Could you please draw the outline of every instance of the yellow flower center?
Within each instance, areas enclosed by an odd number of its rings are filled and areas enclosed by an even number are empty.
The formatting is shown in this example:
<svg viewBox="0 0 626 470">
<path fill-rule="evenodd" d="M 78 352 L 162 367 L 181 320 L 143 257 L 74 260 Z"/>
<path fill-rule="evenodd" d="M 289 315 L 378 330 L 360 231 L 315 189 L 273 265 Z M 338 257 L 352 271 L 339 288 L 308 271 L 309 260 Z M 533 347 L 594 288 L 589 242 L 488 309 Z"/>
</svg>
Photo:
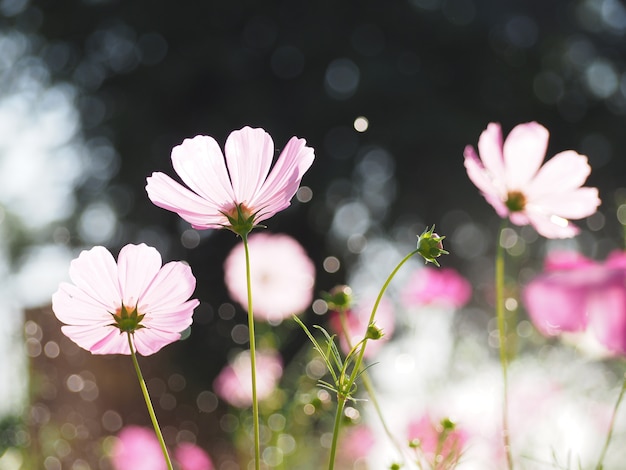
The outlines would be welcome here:
<svg viewBox="0 0 626 470">
<path fill-rule="evenodd" d="M 510 191 L 507 196 L 507 199 L 505 203 L 506 207 L 508 208 L 510 212 L 519 212 L 524 210 L 526 203 L 526 197 L 522 192 L 518 191 Z"/>
</svg>

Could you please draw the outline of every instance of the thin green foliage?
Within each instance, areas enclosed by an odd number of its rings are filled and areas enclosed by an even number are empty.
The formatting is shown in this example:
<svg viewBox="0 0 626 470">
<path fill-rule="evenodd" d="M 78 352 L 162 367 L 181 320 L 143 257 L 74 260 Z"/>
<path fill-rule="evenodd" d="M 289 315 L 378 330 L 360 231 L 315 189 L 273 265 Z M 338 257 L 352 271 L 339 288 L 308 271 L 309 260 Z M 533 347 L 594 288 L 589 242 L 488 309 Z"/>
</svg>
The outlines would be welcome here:
<svg viewBox="0 0 626 470">
<path fill-rule="evenodd" d="M 318 325 L 313 326 L 323 334 L 325 340 L 325 344 L 321 344 L 315 337 L 308 328 L 298 317 L 294 316 L 294 320 L 299 324 L 323 360 L 327 370 L 332 378 L 332 383 L 322 380 L 318 380 L 318 385 L 348 400 L 357 401 L 354 395 L 357 388 L 355 382 L 351 376 L 351 365 L 354 365 L 358 351 L 363 342 L 361 341 L 351 348 L 350 352 L 343 359 L 335 340 L 335 335 L 331 335 L 322 327 Z M 354 376 L 358 378 L 366 368 L 363 368 Z"/>
</svg>

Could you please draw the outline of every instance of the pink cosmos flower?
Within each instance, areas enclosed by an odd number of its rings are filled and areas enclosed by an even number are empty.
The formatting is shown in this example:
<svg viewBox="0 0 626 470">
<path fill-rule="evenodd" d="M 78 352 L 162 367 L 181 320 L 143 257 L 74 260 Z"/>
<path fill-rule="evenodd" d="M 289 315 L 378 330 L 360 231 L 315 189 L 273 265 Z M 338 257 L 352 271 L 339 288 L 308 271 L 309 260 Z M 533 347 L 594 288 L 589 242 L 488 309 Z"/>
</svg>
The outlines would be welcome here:
<svg viewBox="0 0 626 470">
<path fill-rule="evenodd" d="M 111 452 L 111 460 L 114 470 L 166 470 L 167 466 L 158 439 L 153 431 L 143 427 L 134 425 L 130 425 L 123 428 L 118 434 Z M 174 456 L 180 470 L 213 470 L 213 464 L 206 452 L 195 444 L 185 442 L 178 445 L 174 452 Z"/>
<path fill-rule="evenodd" d="M 411 306 L 436 305 L 447 306 L 453 308 L 460 308 L 467 304 L 472 294 L 472 289 L 470 283 L 454 269 L 450 268 L 437 268 L 425 267 L 420 269 L 416 269 L 403 289 L 402 296 L 405 306 Z"/>
<path fill-rule="evenodd" d="M 314 160 L 314 150 L 306 145 L 305 140 L 292 137 L 282 151 L 271 172 L 270 168 L 274 154 L 274 144 L 269 134 L 262 129 L 243 128 L 231 133 L 225 144 L 225 160 L 219 145 L 212 137 L 199 135 L 191 139 L 185 139 L 181 145 L 174 147 L 171 157 L 174 168 L 189 190 L 165 174 L 157 172 L 148 177 L 146 189 L 149 197 L 155 205 L 174 212 L 197 229 L 221 228 L 228 227 L 238 232 L 243 224 L 246 234 L 255 225 L 289 206 L 292 198 L 296 192 L 303 176 Z"/>
<path fill-rule="evenodd" d="M 356 463 L 360 461 L 364 462 L 372 451 L 376 444 L 376 440 L 374 434 L 370 428 L 362 424 L 358 424 L 347 428 L 344 433 L 343 429 L 339 441 L 339 445 L 337 457 L 337 468 L 362 468 Z"/>
<path fill-rule="evenodd" d="M 184 442 L 178 445 L 174 453 L 174 457 L 180 466 L 180 470 L 213 470 L 214 467 L 211 460 L 205 451 L 201 448 L 193 443 Z"/>
<path fill-rule="evenodd" d="M 248 240 L 251 263 L 251 283 L 254 294 L 254 317 L 258 320 L 279 322 L 305 310 L 312 302 L 315 277 L 315 266 L 301 245 L 292 237 L 282 234 L 272 234 L 263 232 L 251 235 Z M 247 289 L 245 255 L 243 242 L 233 248 L 224 263 L 225 282 L 231 297 L 247 310 Z"/>
<path fill-rule="evenodd" d="M 166 470 L 167 466 L 158 440 L 154 432 L 148 429 L 138 426 L 131 425 L 126 427 L 120 431 L 112 448 L 111 459 L 114 470 Z"/>
<path fill-rule="evenodd" d="M 408 428 L 408 437 L 414 447 L 419 450 L 419 456 L 434 470 L 446 470 L 455 468 L 461 456 L 468 438 L 468 436 L 466 432 L 457 428 L 456 425 L 447 419 L 444 419 L 436 423 L 426 414 L 421 417 L 411 422 Z"/>
<path fill-rule="evenodd" d="M 464 148 L 465 166 L 469 177 L 496 211 L 500 217 L 507 217 L 516 225 L 532 225 L 538 233 L 548 238 L 567 238 L 576 235 L 580 230 L 567 219 L 579 219 L 592 215 L 600 204 L 597 188 L 581 187 L 591 172 L 587 157 L 570 150 L 558 153 L 540 168 L 546 153 L 549 135 L 547 129 L 535 122 L 517 125 L 503 142 L 500 124 L 491 123 L 481 135 L 478 144 L 480 159 L 471 145 Z"/>
<path fill-rule="evenodd" d="M 191 324 L 193 311 L 199 303 L 197 299 L 188 300 L 194 291 L 196 282 L 189 266 L 181 262 L 170 262 L 162 266 L 161 256 L 155 248 L 141 245 L 127 245 L 120 251 L 117 262 L 106 248 L 99 246 L 82 252 L 70 265 L 69 275 L 73 283 L 62 283 L 52 298 L 52 308 L 58 319 L 67 325 L 62 327 L 63 333 L 81 347 L 95 354 L 131 354 L 126 332 L 132 334 L 137 353 L 144 355 L 153 354 L 166 345 L 179 339 L 180 333 Z"/>
<path fill-rule="evenodd" d="M 251 364 L 249 351 L 242 351 L 218 374 L 213 384 L 216 394 L 231 405 L 240 408 L 249 407 L 252 403 Z M 282 361 L 276 351 L 256 351 L 256 363 L 257 397 L 260 401 L 270 396 L 282 376 Z"/>
<path fill-rule="evenodd" d="M 626 252 L 613 252 L 602 265 L 580 255 L 570 256 L 561 254 L 549 255 L 546 261 L 546 271 L 530 282 L 523 291 L 523 300 L 532 322 L 543 335 L 552 336 L 567 332 L 578 332 L 589 331 L 604 347 L 616 354 L 626 355 Z"/>
<path fill-rule="evenodd" d="M 346 325 L 348 334 L 350 341 L 347 340 L 342 327 L 340 317 L 338 312 L 332 312 L 330 319 L 330 326 L 339 338 L 339 344 L 344 353 L 348 353 L 351 349 L 350 345 L 354 346 L 366 336 L 369 320 L 375 300 L 373 299 L 359 303 L 346 312 Z M 392 337 L 395 327 L 395 321 L 393 307 L 389 301 L 383 298 L 379 304 L 374 321 L 376 327 L 382 331 L 383 335 L 379 340 L 368 340 L 364 355 L 366 357 L 371 357 L 376 354 L 383 344 Z"/>
</svg>

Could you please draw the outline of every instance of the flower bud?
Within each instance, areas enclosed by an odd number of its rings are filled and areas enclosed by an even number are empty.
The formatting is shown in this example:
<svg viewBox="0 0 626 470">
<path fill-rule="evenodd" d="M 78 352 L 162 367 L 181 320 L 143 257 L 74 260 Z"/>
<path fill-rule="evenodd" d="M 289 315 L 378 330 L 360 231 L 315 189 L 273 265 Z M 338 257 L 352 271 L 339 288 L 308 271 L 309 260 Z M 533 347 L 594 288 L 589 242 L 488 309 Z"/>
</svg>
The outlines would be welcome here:
<svg viewBox="0 0 626 470">
<path fill-rule="evenodd" d="M 454 431 L 456 428 L 456 423 L 451 420 L 450 418 L 446 417 L 441 420 L 440 424 L 443 430 L 443 431 L 447 432 Z"/>
<path fill-rule="evenodd" d="M 381 339 L 384 335 L 384 334 L 383 330 L 378 327 L 373 323 L 372 323 L 367 327 L 367 332 L 365 338 L 369 340 L 376 340 Z"/>
<path fill-rule="evenodd" d="M 443 245 L 442 241 L 446 236 L 440 236 L 434 232 L 434 224 L 430 229 L 426 228 L 422 234 L 418 236 L 417 247 L 418 253 L 425 259 L 426 263 L 430 262 L 439 267 L 440 266 L 436 258 L 444 254 L 449 254 L 449 252 L 443 249 Z"/>
<path fill-rule="evenodd" d="M 329 292 L 324 292 L 322 295 L 328 306 L 329 310 L 334 311 L 347 311 L 352 305 L 352 289 L 346 285 L 338 285 Z"/>
<path fill-rule="evenodd" d="M 421 447 L 421 440 L 417 438 L 416 438 L 409 440 L 409 447 L 413 449 L 417 449 Z"/>
</svg>

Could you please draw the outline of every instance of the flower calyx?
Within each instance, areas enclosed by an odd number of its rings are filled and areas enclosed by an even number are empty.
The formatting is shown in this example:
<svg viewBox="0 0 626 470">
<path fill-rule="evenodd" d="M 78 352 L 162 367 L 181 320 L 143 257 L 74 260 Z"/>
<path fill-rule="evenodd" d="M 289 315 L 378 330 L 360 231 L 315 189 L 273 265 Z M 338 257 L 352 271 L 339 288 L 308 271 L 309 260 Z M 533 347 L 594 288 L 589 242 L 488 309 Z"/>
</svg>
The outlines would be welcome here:
<svg viewBox="0 0 626 470">
<path fill-rule="evenodd" d="M 130 311 L 123 303 L 117 313 L 112 313 L 114 320 L 113 326 L 117 327 L 122 332 L 132 333 L 138 329 L 145 328 L 140 323 L 146 314 L 139 314 L 136 306 Z"/>
<path fill-rule="evenodd" d="M 258 213 L 253 213 L 241 203 L 236 205 L 234 209 L 230 213 L 222 212 L 222 214 L 229 220 L 229 225 L 224 226 L 238 235 L 242 237 L 247 236 L 255 227 L 262 227 L 254 223 Z"/>
<path fill-rule="evenodd" d="M 426 228 L 422 234 L 418 236 L 417 247 L 418 253 L 424 258 L 426 263 L 430 262 L 434 264 L 438 267 L 440 266 L 436 258 L 437 258 L 444 254 L 449 254 L 449 252 L 444 249 L 442 241 L 446 236 L 440 236 L 436 233 L 434 233 L 435 225 L 433 225 L 430 229 Z"/>
</svg>

